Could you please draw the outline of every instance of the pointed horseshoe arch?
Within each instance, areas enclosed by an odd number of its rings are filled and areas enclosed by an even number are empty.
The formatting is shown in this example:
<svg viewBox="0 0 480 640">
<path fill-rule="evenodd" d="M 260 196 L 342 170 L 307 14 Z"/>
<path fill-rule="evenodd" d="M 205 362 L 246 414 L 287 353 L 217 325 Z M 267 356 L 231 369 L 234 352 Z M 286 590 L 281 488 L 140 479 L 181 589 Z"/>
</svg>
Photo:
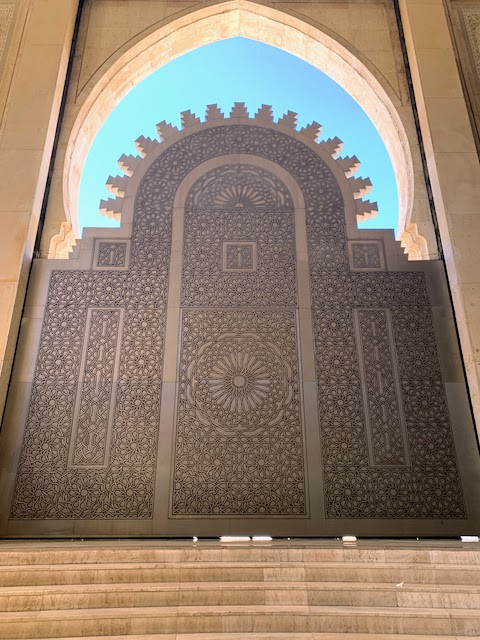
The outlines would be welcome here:
<svg viewBox="0 0 480 640">
<path fill-rule="evenodd" d="M 233 0 L 206 7 L 182 17 L 151 33 L 131 47 L 108 68 L 87 97 L 74 124 L 67 148 L 63 180 L 64 205 L 67 218 L 76 236 L 79 237 L 78 202 L 80 179 L 90 146 L 104 121 L 115 107 L 132 88 L 157 69 L 175 58 L 196 48 L 229 37 L 242 36 L 278 47 L 304 60 L 328 75 L 352 96 L 369 116 L 381 135 L 391 159 L 397 179 L 399 202 L 399 231 L 403 231 L 410 221 L 414 199 L 412 159 L 407 134 L 394 103 L 395 99 L 367 67 L 345 46 L 331 36 L 306 22 L 276 9 L 244 0 Z"/>
</svg>

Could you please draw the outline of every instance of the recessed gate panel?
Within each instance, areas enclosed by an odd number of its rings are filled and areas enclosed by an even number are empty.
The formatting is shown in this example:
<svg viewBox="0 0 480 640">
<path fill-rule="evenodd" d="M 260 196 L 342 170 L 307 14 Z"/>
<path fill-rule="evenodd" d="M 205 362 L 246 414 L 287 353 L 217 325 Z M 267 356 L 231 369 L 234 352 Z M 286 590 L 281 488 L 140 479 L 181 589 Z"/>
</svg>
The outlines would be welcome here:
<svg viewBox="0 0 480 640">
<path fill-rule="evenodd" d="M 125 194 L 125 226 L 117 233 L 87 234 L 77 255 L 67 261 L 36 260 L 0 444 L 0 465 L 4 469 L 0 524 L 4 536 L 61 535 L 219 535 L 224 533 L 286 535 L 458 535 L 478 528 L 478 457 L 443 268 L 438 261 L 408 262 L 390 232 L 357 230 L 355 218 L 371 206 L 352 197 L 358 187 L 344 177 L 349 158 L 334 163 L 332 143 L 314 144 L 305 133 L 286 130 L 286 124 L 263 126 L 245 119 L 213 120 L 189 132 L 177 132 L 165 149 L 151 143 L 146 159 L 124 160 L 138 176 L 110 180 L 119 194 Z"/>
</svg>

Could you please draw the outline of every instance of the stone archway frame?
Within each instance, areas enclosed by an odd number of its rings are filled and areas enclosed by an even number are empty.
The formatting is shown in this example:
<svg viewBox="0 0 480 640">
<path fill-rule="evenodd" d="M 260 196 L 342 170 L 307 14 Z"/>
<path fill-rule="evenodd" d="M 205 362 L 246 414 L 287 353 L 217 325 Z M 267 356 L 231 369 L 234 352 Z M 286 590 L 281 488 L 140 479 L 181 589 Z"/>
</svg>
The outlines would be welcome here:
<svg viewBox="0 0 480 640">
<path fill-rule="evenodd" d="M 72 130 L 67 149 L 63 177 L 63 187 L 65 214 L 75 234 L 79 237 L 78 200 L 81 174 L 92 142 L 107 116 L 130 90 L 156 69 L 179 56 L 203 45 L 234 36 L 243 36 L 278 47 L 306 61 L 327 74 L 351 95 L 369 116 L 379 132 L 390 156 L 397 180 L 399 203 L 399 223 L 400 235 L 409 224 L 412 214 L 414 198 L 414 170 L 407 134 L 396 108 L 386 90 L 369 69 L 350 51 L 333 37 L 304 21 L 269 6 L 255 4 L 246 0 L 232 0 L 227 2 L 208 6 L 188 14 L 155 31 L 133 46 L 114 62 L 92 90 L 82 107 Z"/>
</svg>

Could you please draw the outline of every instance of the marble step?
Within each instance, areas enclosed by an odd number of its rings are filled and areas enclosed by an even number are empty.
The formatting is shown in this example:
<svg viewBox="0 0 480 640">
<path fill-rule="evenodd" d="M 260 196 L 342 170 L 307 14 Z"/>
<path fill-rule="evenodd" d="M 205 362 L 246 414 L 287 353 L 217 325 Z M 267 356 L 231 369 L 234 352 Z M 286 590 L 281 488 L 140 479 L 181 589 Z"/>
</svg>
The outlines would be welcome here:
<svg viewBox="0 0 480 640">
<path fill-rule="evenodd" d="M 349 583 L 252 583 L 175 583 L 167 584 L 149 583 L 141 584 L 135 583 L 83 585 L 4 587 L 0 588 L 0 612 L 57 610 L 98 608 L 179 606 L 266 605 L 348 606 L 469 609 L 480 609 L 480 586 L 460 586 L 404 584 L 400 587 L 394 584 L 366 583 L 361 585 Z"/>
<path fill-rule="evenodd" d="M 445 564 L 441 565 L 389 563 L 346 563 L 334 562 L 314 563 L 231 563 L 131 563 L 95 564 L 23 565 L 20 572 L 17 566 L 1 566 L 0 571 L 0 586 L 16 586 L 66 584 L 81 584 L 179 582 L 314 582 L 394 583 L 480 585 L 480 566 L 470 565 L 461 566 Z"/>
<path fill-rule="evenodd" d="M 253 632 L 246 635 L 242 633 L 221 633 L 213 633 L 199 634 L 195 633 L 153 634 L 116 635 L 88 636 L 88 640 L 204 640 L 439 640 L 439 635 L 384 634 L 342 633 L 323 633 L 319 632 L 295 633 L 261 633 Z M 458 640 L 458 636 L 442 635 L 441 640 Z M 62 640 L 85 640 L 85 636 L 62 638 Z M 35 640 L 51 640 L 47 638 L 38 638 Z"/>
<path fill-rule="evenodd" d="M 386 549 L 287 547 L 253 547 L 227 548 L 223 547 L 207 548 L 202 547 L 192 548 L 165 547 L 159 548 L 153 543 L 138 547 L 107 546 L 99 545 L 92 547 L 88 542 L 81 547 L 57 546 L 50 541 L 47 548 L 30 547 L 28 542 L 20 550 L 18 545 L 0 544 L 0 565 L 85 564 L 103 564 L 111 562 L 159 563 L 196 562 L 208 563 L 215 562 L 277 562 L 282 563 L 299 562 L 392 563 L 437 564 L 480 565 L 480 550 L 472 550 L 468 548 L 454 549 Z"/>
<path fill-rule="evenodd" d="M 162 634 L 209 633 L 300 633 L 312 632 L 375 633 L 475 637 L 480 636 L 480 610 L 472 610 L 389 608 L 337 607 L 252 605 L 246 606 L 226 606 L 122 608 L 10 613 L 0 613 L 0 638 L 12 640 L 22 638 L 62 638 L 74 636 L 88 637 L 102 635 Z"/>
</svg>

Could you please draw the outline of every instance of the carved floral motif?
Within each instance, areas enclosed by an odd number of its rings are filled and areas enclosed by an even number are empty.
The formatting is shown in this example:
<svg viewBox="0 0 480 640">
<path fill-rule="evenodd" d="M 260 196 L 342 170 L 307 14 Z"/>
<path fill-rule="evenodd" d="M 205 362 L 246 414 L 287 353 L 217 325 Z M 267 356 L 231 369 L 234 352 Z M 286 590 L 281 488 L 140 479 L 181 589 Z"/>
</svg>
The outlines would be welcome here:
<svg viewBox="0 0 480 640">
<path fill-rule="evenodd" d="M 183 314 L 180 383 L 179 391 L 172 515 L 300 515 L 306 513 L 302 430 L 294 312 L 197 310 L 185 310 Z"/>
</svg>

